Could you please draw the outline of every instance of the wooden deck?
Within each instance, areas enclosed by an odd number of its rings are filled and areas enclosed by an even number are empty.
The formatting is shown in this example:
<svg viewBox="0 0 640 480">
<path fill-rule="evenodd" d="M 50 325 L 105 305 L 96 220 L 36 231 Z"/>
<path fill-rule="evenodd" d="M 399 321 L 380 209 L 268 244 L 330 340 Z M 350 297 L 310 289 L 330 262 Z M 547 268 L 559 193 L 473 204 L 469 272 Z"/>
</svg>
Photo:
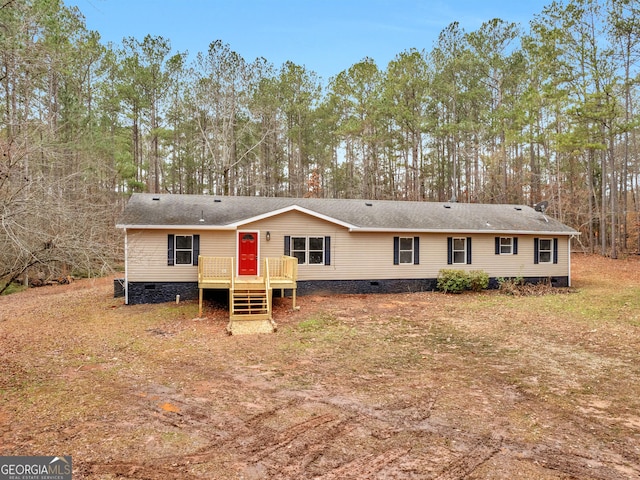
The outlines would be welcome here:
<svg viewBox="0 0 640 480">
<path fill-rule="evenodd" d="M 203 290 L 208 289 L 224 289 L 229 290 L 229 311 L 230 321 L 228 329 L 233 332 L 235 322 L 253 322 L 261 320 L 273 323 L 272 314 L 272 292 L 274 288 L 279 289 L 283 292 L 287 289 L 292 290 L 293 309 L 297 309 L 296 302 L 297 278 L 297 261 L 296 257 L 284 256 L 277 258 L 265 258 L 263 263 L 262 276 L 235 276 L 235 259 L 231 257 L 214 257 L 198 256 L 199 315 L 201 318 L 203 309 Z M 245 329 L 235 328 L 239 331 Z"/>
</svg>

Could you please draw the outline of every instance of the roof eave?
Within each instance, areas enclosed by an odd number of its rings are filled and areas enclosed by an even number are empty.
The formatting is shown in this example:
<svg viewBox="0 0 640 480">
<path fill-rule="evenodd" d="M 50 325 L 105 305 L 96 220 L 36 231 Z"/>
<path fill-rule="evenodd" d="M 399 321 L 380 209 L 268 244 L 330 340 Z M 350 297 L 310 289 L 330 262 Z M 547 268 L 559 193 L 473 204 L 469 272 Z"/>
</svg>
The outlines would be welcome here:
<svg viewBox="0 0 640 480">
<path fill-rule="evenodd" d="M 161 225 L 137 224 L 116 224 L 116 228 L 125 229 L 135 229 L 158 230 L 165 230 L 169 229 L 182 230 L 216 230 L 223 231 L 236 230 L 236 227 L 232 225 L 231 226 L 207 225 L 171 225 L 167 224 Z"/>
<path fill-rule="evenodd" d="M 426 229 L 404 228 L 386 228 L 358 227 L 337 221 L 331 223 L 336 223 L 345 227 L 351 232 L 370 233 L 441 233 L 462 234 L 477 233 L 503 235 L 507 234 L 516 235 L 543 235 L 566 236 L 578 236 L 581 232 L 573 231 L 568 232 L 564 231 L 514 230 L 501 230 L 455 229 Z M 182 230 L 217 231 L 232 231 L 248 223 L 270 217 L 268 215 L 261 218 L 254 217 L 252 220 L 238 222 L 228 225 L 221 226 L 217 225 L 159 225 L 137 224 L 116 224 L 116 228 L 128 230 L 165 230 L 169 229 Z M 315 216 L 322 217 L 330 222 L 330 217 L 311 212 Z M 287 211 L 292 210 L 287 207 Z"/>
<path fill-rule="evenodd" d="M 524 230 L 472 229 L 437 229 L 393 228 L 379 228 L 367 227 L 363 228 L 357 227 L 348 229 L 351 232 L 374 233 L 443 233 L 462 234 L 477 233 L 503 235 L 507 234 L 514 235 L 543 235 L 566 236 L 573 236 L 580 235 L 580 232 L 574 231 L 554 231 L 532 230 Z"/>
</svg>

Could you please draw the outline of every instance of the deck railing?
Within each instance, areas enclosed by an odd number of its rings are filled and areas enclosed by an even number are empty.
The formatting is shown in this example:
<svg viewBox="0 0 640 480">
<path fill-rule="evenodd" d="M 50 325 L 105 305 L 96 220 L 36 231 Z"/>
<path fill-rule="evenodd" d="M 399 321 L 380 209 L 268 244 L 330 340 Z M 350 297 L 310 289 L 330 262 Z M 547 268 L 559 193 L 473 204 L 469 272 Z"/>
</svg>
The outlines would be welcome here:
<svg viewBox="0 0 640 480">
<path fill-rule="evenodd" d="M 265 290 L 267 293 L 267 307 L 269 314 L 271 313 L 272 309 L 272 300 L 270 292 L 271 292 L 270 278 L 269 265 L 268 258 L 265 262 L 265 271 L 263 272 L 265 284 Z"/>
<path fill-rule="evenodd" d="M 212 257 L 198 256 L 198 283 L 201 285 L 220 285 L 221 288 L 233 288 L 234 276 L 234 257 Z"/>
<path fill-rule="evenodd" d="M 285 289 L 291 289 L 292 295 L 293 308 L 297 310 L 296 301 L 298 266 L 298 259 L 295 257 L 287 256 L 283 256 L 275 258 L 271 257 L 265 259 L 265 271 L 268 272 L 269 284 L 271 288 L 281 290 L 283 297 Z"/>
<path fill-rule="evenodd" d="M 275 258 L 273 257 L 269 257 L 265 259 L 265 265 L 268 266 L 269 275 L 271 279 L 286 280 L 295 282 L 297 279 L 298 261 L 296 257 L 287 256 L 283 256 Z"/>
<path fill-rule="evenodd" d="M 203 289 L 229 289 L 230 301 L 230 308 L 233 302 L 233 293 L 236 288 L 236 281 L 239 286 L 241 277 L 236 278 L 235 272 L 234 257 L 216 257 L 198 256 L 198 265 L 199 307 L 199 315 L 202 316 Z M 293 308 L 297 310 L 296 299 L 298 264 L 297 258 L 289 256 L 264 258 L 264 264 L 261 276 L 251 282 L 255 284 L 256 280 L 264 281 L 264 290 L 266 292 L 269 315 L 271 311 L 271 289 L 281 289 L 284 295 L 284 289 L 292 289 Z"/>
<path fill-rule="evenodd" d="M 226 284 L 227 288 L 232 287 L 235 276 L 234 257 L 212 257 L 198 256 L 198 282 L 201 284 Z M 262 276 L 270 280 L 295 282 L 297 278 L 298 262 L 297 258 L 289 256 L 283 256 L 279 257 L 271 257 L 265 258 Z"/>
</svg>

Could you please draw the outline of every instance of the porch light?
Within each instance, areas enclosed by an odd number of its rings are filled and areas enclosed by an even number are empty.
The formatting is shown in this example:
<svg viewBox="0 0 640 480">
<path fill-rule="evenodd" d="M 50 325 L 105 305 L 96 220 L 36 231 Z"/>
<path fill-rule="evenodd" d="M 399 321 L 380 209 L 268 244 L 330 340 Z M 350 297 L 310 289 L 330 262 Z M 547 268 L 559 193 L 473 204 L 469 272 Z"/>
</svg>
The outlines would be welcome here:
<svg viewBox="0 0 640 480">
<path fill-rule="evenodd" d="M 270 236 L 270 231 L 267 231 L 266 234 L 266 241 L 270 241 L 271 235 Z"/>
</svg>

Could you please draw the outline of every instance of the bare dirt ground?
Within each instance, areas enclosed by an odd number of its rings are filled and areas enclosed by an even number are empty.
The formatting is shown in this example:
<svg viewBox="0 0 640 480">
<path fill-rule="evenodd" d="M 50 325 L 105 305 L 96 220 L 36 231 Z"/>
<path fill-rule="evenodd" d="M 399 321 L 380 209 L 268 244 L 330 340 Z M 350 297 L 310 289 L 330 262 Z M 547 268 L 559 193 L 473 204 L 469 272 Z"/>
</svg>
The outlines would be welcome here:
<svg viewBox="0 0 640 480">
<path fill-rule="evenodd" d="M 518 297 L 491 292 L 450 296 L 431 292 L 393 295 L 299 297 L 300 311 L 291 312 L 289 299 L 277 299 L 274 317 L 280 327 L 274 335 L 226 336 L 227 311 L 220 305 L 207 303 L 206 318 L 198 319 L 196 303 L 129 306 L 112 297 L 112 279 L 86 280 L 64 286 L 39 288 L 0 298 L 0 455 L 72 455 L 75 479 L 478 479 L 640 479 L 640 258 L 614 260 L 574 254 L 572 292 Z"/>
</svg>

